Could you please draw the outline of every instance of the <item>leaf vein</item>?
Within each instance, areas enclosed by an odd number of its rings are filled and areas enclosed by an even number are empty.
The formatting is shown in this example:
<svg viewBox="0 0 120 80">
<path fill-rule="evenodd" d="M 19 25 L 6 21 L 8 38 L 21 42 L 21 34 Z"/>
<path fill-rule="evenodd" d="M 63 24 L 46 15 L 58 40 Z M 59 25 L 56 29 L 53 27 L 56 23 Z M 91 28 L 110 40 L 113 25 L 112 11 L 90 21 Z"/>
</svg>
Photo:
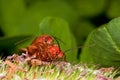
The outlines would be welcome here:
<svg viewBox="0 0 120 80">
<path fill-rule="evenodd" d="M 117 45 L 117 44 L 112 37 L 109 31 L 105 26 L 104 28 L 106 31 L 107 36 L 111 39 L 111 42 L 113 46 L 113 49 L 114 47 L 116 51 L 120 53 L 120 49 L 119 48 Z"/>
</svg>

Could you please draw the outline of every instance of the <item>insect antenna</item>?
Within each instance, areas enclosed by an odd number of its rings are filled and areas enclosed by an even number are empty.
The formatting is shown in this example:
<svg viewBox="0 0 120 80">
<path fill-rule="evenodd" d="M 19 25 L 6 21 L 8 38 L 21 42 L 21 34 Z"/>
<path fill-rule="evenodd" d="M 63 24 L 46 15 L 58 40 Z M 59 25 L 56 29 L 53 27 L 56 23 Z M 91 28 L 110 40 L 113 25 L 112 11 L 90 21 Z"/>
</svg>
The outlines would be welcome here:
<svg viewBox="0 0 120 80">
<path fill-rule="evenodd" d="M 73 50 L 79 49 L 85 47 L 91 47 L 95 45 L 93 43 L 92 45 L 82 46 L 80 46 L 68 49 L 63 52 L 66 53 Z"/>
<path fill-rule="evenodd" d="M 61 50 L 60 46 L 60 42 L 62 42 L 65 46 L 65 43 L 60 39 L 52 35 L 53 39 L 54 38 L 58 45 Z"/>
<path fill-rule="evenodd" d="M 20 44 L 24 42 L 29 40 L 35 36 L 32 35 L 30 36 L 28 36 L 24 39 L 18 41 L 13 44 L 15 47 Z M 15 53 L 16 50 L 17 52 L 17 50 L 14 49 L 16 48 L 12 48 L 11 50 L 10 48 L 9 54 L 7 56 L 13 53 Z M 18 52 L 19 52 L 20 51 L 18 51 Z"/>
<path fill-rule="evenodd" d="M 14 44 L 15 46 L 24 42 L 29 40 L 34 36 L 30 36 L 26 38 L 19 41 Z"/>
</svg>

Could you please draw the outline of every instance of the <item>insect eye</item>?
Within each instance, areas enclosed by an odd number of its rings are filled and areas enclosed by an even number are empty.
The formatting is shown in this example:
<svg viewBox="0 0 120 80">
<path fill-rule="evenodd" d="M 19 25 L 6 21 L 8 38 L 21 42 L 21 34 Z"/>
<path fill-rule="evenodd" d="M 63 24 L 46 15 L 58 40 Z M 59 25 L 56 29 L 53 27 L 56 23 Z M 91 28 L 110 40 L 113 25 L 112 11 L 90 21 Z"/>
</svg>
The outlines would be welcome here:
<svg viewBox="0 0 120 80">
<path fill-rule="evenodd" d="M 47 42 L 47 39 L 45 39 L 44 42 Z"/>
<path fill-rule="evenodd" d="M 60 52 L 57 51 L 54 53 L 58 54 Z"/>
</svg>

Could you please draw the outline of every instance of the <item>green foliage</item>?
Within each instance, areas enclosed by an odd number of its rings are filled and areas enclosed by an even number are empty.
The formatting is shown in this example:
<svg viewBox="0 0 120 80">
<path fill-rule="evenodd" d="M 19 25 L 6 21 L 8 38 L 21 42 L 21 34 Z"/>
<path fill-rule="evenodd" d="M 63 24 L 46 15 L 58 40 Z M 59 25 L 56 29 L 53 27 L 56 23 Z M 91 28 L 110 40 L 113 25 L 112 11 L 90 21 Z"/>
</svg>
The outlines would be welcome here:
<svg viewBox="0 0 120 80">
<path fill-rule="evenodd" d="M 49 16 L 59 17 L 63 18 L 71 23 L 71 24 L 76 20 L 77 16 L 75 12 L 66 2 L 62 1 L 34 1 L 36 2 L 32 4 L 28 7 L 27 8 L 24 2 L 24 0 L 16 0 L 18 1 L 11 0 L 13 1 L 5 0 L 1 0 L 0 3 L 1 4 L 0 7 L 2 24 L 1 24 L 2 26 L 1 27 L 6 37 L 7 36 L 12 36 L 19 35 L 30 34 L 39 35 L 39 24 L 44 17 Z M 61 6 L 62 4 L 62 8 Z"/>
<path fill-rule="evenodd" d="M 80 57 L 80 61 L 83 63 L 94 63 L 93 58 L 90 51 L 90 47 L 93 47 L 90 45 L 94 45 L 92 44 L 94 43 L 90 44 L 91 34 L 87 37 L 87 39 L 84 45 L 85 47 L 82 48 L 82 51 Z"/>
<path fill-rule="evenodd" d="M 99 14 L 104 10 L 107 0 L 74 0 L 76 1 L 71 1 L 71 5 L 72 3 L 73 5 L 76 9 L 79 15 L 81 16 L 88 17 L 95 16 Z"/>
<path fill-rule="evenodd" d="M 116 18 L 109 22 L 108 24 L 104 25 L 97 29 L 92 32 L 89 37 L 85 45 L 89 45 L 94 44 L 94 46 L 90 47 L 88 48 L 90 49 L 87 49 L 83 50 L 83 52 L 81 58 L 82 58 L 81 61 L 85 61 L 88 62 L 90 58 L 91 60 L 91 57 L 94 61 L 94 62 L 103 66 L 119 66 L 120 64 L 120 36 L 119 38 L 120 30 L 120 17 L 118 18 Z M 84 57 L 86 58 L 83 58 Z"/>
<path fill-rule="evenodd" d="M 0 50 L 5 49 L 7 46 L 8 50 L 10 48 L 16 47 L 16 46 L 18 42 L 19 41 L 29 37 L 32 37 L 30 36 L 21 36 L 23 35 L 19 36 L 9 37 L 0 38 Z"/>
<path fill-rule="evenodd" d="M 15 51 L 15 53 L 19 51 L 18 50 L 16 47 L 21 44 L 21 42 L 29 41 L 28 37 L 29 38 L 33 38 L 33 36 L 27 35 L 20 35 L 18 36 L 8 37 L 4 37 L 0 38 L 0 58 L 1 56 L 5 57 L 9 55 L 14 54 Z"/>
<path fill-rule="evenodd" d="M 83 45 L 83 44 L 85 40 L 86 36 L 89 36 L 87 35 L 91 33 L 90 32 L 95 28 L 95 24 L 94 26 L 92 23 L 87 20 L 79 20 L 81 21 L 75 24 L 77 24 L 76 27 L 78 29 L 73 28 L 73 34 L 74 32 L 76 39 L 77 37 L 77 41 L 78 45 Z"/>
<path fill-rule="evenodd" d="M 19 24 L 21 24 L 20 20 L 24 17 L 23 14 L 24 16 L 24 11 L 25 11 L 24 7 L 25 7 L 23 3 L 23 0 L 15 0 L 17 1 L 13 0 L 9 1 L 10 0 L 0 0 L 0 4 L 1 18 L 1 27 L 3 31 L 6 36 L 11 36 L 20 35 L 22 33 L 23 34 L 22 30 L 23 30 L 25 34 L 26 32 L 24 30 L 23 26 L 18 27 Z"/>
<path fill-rule="evenodd" d="M 109 5 L 108 9 L 106 13 L 109 18 L 115 18 L 120 16 L 120 4 L 119 6 L 120 0 L 111 0 L 108 5 Z"/>
</svg>

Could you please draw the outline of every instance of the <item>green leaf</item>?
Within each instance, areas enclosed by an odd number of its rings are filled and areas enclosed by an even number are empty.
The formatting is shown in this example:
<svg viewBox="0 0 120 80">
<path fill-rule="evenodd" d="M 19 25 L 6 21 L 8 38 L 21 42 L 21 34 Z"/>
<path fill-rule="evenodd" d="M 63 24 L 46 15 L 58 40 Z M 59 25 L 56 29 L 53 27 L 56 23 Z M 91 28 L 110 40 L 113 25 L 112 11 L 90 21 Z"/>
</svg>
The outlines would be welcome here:
<svg viewBox="0 0 120 80">
<path fill-rule="evenodd" d="M 23 2 L 25 1 L 23 0 L 10 0 L 12 1 L 6 0 L 0 0 L 0 8 L 1 14 L 0 12 L 1 20 L 1 27 L 6 36 L 15 36 L 21 33 L 23 33 L 22 30 L 24 30 L 23 27 L 20 26 L 20 27 L 17 26 L 21 23 L 20 22 L 24 16 L 25 8 L 25 6 Z"/>
<path fill-rule="evenodd" d="M 73 27 L 75 28 L 71 29 L 73 30 L 78 43 L 78 45 L 83 45 L 84 42 L 86 38 L 95 27 L 95 25 L 93 25 L 90 21 L 81 19 L 81 21 L 80 19 L 78 23 L 77 21 L 77 25 Z"/>
<path fill-rule="evenodd" d="M 67 1 L 59 0 L 49 0 L 51 1 L 47 0 L 47 1 L 42 0 L 38 0 L 30 1 L 32 0 L 27 1 L 29 5 L 26 5 L 26 1 L 22 0 L 10 0 L 12 1 L 6 0 L 0 0 L 0 10 L 1 14 L 0 12 L 2 26 L 1 27 L 3 31 L 5 34 L 5 36 L 9 36 L 24 35 L 38 35 L 39 33 L 39 24 L 40 22 L 44 17 L 51 16 L 64 18 L 66 20 L 71 24 L 75 24 L 73 23 L 77 20 L 78 16 L 74 9 L 69 5 L 65 2 Z"/>
<path fill-rule="evenodd" d="M 83 63 L 94 63 L 93 58 L 90 52 L 90 47 L 91 47 L 93 46 L 90 46 L 94 44 L 89 44 L 90 38 L 91 38 L 91 34 L 90 34 L 87 39 L 84 45 L 85 45 L 82 49 L 80 57 L 80 61 Z"/>
<path fill-rule="evenodd" d="M 40 33 L 42 34 L 43 33 L 51 35 L 56 37 L 62 41 L 63 41 L 63 43 L 59 41 L 61 49 L 64 51 L 69 49 L 72 48 L 76 47 L 76 43 L 75 39 L 70 30 L 67 22 L 62 19 L 58 18 L 48 17 L 44 19 L 40 24 Z M 77 54 L 76 50 L 78 49 L 70 51 L 66 53 L 65 52 L 67 60 L 71 62 L 76 62 L 77 60 Z"/>
<path fill-rule="evenodd" d="M 108 9 L 106 13 L 109 18 L 115 18 L 120 16 L 120 0 L 112 0 L 109 2 L 109 6 Z"/>
<path fill-rule="evenodd" d="M 76 1 L 71 1 L 71 2 L 74 6 L 78 12 L 80 16 L 91 17 L 95 16 L 99 14 L 103 11 L 106 4 L 107 0 L 74 0 Z"/>
<path fill-rule="evenodd" d="M 78 20 L 78 15 L 76 11 L 75 12 L 74 8 L 69 5 L 66 1 L 62 0 L 51 0 L 41 1 L 39 0 L 37 1 L 33 4 L 30 6 L 29 12 L 32 13 L 34 13 L 30 15 L 34 15 L 33 14 L 36 16 L 36 15 L 42 18 L 40 19 L 43 19 L 43 17 L 51 16 L 54 17 L 60 17 L 71 23 L 72 23 L 73 25 L 76 20 L 77 18 Z"/>
<path fill-rule="evenodd" d="M 91 56 L 90 58 L 92 57 L 95 63 L 100 64 L 103 66 L 119 66 L 120 64 L 120 35 L 119 37 L 120 31 L 120 17 L 118 18 L 116 18 L 109 22 L 108 24 L 104 25 L 97 29 L 92 32 L 87 45 L 92 44 L 94 44 L 94 46 L 90 47 L 88 51 L 89 52 Z M 81 53 L 84 54 L 86 53 Z M 87 58 L 87 55 L 86 56 Z"/>
<path fill-rule="evenodd" d="M 21 23 L 20 27 L 23 26 L 24 26 L 25 30 L 29 28 L 29 31 L 32 31 L 33 34 L 33 30 L 38 33 L 37 29 L 38 30 L 39 23 L 43 20 L 44 17 L 50 16 L 55 17 L 59 17 L 64 19 L 70 23 L 70 25 L 73 25 L 76 21 L 78 18 L 78 16 L 75 10 L 69 5 L 64 1 L 62 0 L 49 0 L 51 1 L 47 0 L 45 1 L 39 0 L 31 2 L 31 4 L 29 6 L 27 12 L 26 10 L 26 14 L 23 19 Z"/>
<path fill-rule="evenodd" d="M 31 36 L 29 36 L 25 35 L 27 36 L 23 35 L 19 35 L 21 36 L 8 37 L 1 37 L 0 40 L 0 50 L 4 49 L 8 49 L 11 48 L 16 47 L 18 42 L 23 40 L 29 37 L 33 37 Z"/>
</svg>

